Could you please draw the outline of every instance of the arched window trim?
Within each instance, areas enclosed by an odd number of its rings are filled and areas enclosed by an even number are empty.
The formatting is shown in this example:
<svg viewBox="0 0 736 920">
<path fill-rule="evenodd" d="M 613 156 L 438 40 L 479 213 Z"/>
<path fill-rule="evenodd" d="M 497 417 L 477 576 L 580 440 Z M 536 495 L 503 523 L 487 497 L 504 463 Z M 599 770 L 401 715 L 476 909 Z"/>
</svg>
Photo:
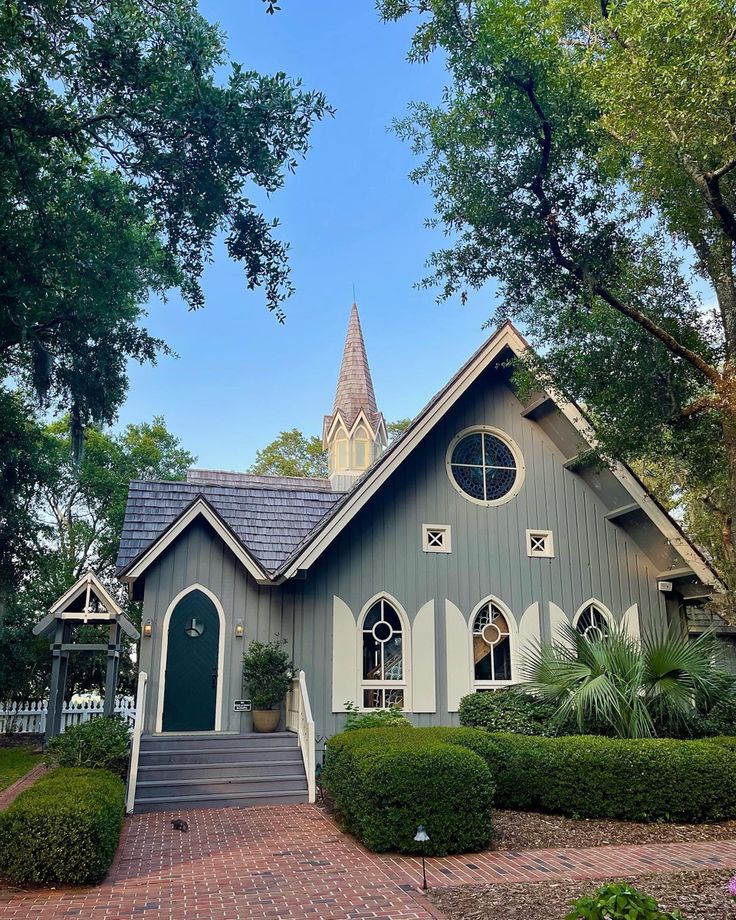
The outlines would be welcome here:
<svg viewBox="0 0 736 920">
<path fill-rule="evenodd" d="M 593 606 L 599 611 L 606 621 L 609 628 L 615 627 L 615 620 L 610 610 L 601 601 L 593 597 L 585 601 L 578 609 L 573 618 L 572 624 L 573 629 L 577 630 L 578 623 L 582 615 L 589 607 Z"/>
<path fill-rule="evenodd" d="M 458 433 L 451 441 L 446 452 L 445 463 L 447 476 L 453 488 L 466 500 L 484 507 L 491 507 L 501 505 L 513 499 L 520 491 L 524 483 L 525 475 L 525 465 L 523 455 L 519 446 L 507 432 L 491 426 L 481 424 L 468 427 Z M 465 492 L 457 482 L 452 469 L 452 458 L 455 447 L 463 438 L 476 433 L 494 435 L 507 446 L 514 457 L 516 464 L 516 477 L 513 485 L 509 492 L 497 499 L 486 500 L 477 498 Z"/>
<path fill-rule="evenodd" d="M 218 673 L 216 693 L 214 731 L 222 731 L 222 705 L 224 685 L 225 642 L 226 628 L 226 621 L 224 609 L 218 597 L 211 590 L 199 583 L 193 583 L 179 592 L 168 605 L 161 628 L 162 632 L 160 652 L 158 695 L 156 715 L 156 726 L 155 731 L 162 732 L 166 671 L 168 648 L 169 624 L 174 611 L 181 600 L 187 595 L 195 591 L 199 591 L 211 600 L 217 612 L 220 626 L 218 645 Z"/>
<path fill-rule="evenodd" d="M 471 684 L 474 689 L 490 689 L 508 687 L 519 680 L 517 672 L 518 626 L 516 619 L 510 608 L 495 595 L 488 595 L 473 608 L 468 623 L 469 660 L 471 669 Z M 476 680 L 475 673 L 473 638 L 474 623 L 477 615 L 489 602 L 497 606 L 506 619 L 509 629 L 509 643 L 511 678 L 507 680 L 498 680 L 492 681 Z"/>
<path fill-rule="evenodd" d="M 357 621 L 357 672 L 359 680 L 359 695 L 358 706 L 361 711 L 370 712 L 375 710 L 363 706 L 364 689 L 403 688 L 404 698 L 403 712 L 411 712 L 411 627 L 408 615 L 403 607 L 397 599 L 387 592 L 381 591 L 369 599 L 363 607 Z M 401 681 L 363 681 L 363 625 L 367 615 L 373 606 L 380 600 L 387 601 L 396 612 L 401 622 L 403 632 L 402 651 L 403 656 L 402 665 L 402 671 L 403 677 Z"/>
</svg>

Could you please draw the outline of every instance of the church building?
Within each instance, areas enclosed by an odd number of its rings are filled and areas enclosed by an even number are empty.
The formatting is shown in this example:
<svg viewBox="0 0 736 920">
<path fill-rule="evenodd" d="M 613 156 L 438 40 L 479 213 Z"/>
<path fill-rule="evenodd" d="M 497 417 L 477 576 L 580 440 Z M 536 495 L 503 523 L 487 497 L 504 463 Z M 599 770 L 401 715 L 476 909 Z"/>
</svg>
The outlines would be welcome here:
<svg viewBox="0 0 736 920">
<path fill-rule="evenodd" d="M 146 678 L 136 809 L 305 799 L 304 773 L 295 787 L 277 781 L 290 773 L 282 745 L 300 747 L 307 773 L 315 753 L 303 748 L 341 730 L 349 705 L 368 710 L 398 705 L 416 725 L 457 725 L 459 701 L 467 694 L 517 684 L 524 653 L 537 642 L 553 639 L 564 622 L 586 633 L 620 624 L 633 636 L 687 625 L 685 610 L 706 598 L 719 584 L 709 562 L 625 464 L 599 464 L 590 459 L 596 437 L 580 410 L 551 389 L 522 402 L 514 388 L 509 364 L 528 347 L 514 326 L 506 322 L 478 350 L 390 445 L 385 420 L 376 399 L 357 308 L 353 304 L 332 412 L 323 419 L 323 444 L 330 460 L 327 479 L 306 479 L 193 469 L 182 482 L 138 481 L 131 483 L 118 563 L 119 577 L 143 605 L 140 668 Z M 254 737 L 242 679 L 242 656 L 252 640 L 266 641 L 281 636 L 303 679 L 300 719 L 311 709 L 315 742 L 279 735 Z M 280 767 L 258 773 L 252 764 L 269 758 Z"/>
</svg>

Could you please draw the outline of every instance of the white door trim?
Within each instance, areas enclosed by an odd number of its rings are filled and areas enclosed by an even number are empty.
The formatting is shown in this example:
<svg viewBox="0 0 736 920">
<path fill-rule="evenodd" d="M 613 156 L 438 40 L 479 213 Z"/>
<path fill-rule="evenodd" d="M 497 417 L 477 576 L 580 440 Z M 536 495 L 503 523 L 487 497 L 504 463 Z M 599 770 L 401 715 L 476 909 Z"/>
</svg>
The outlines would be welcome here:
<svg viewBox="0 0 736 920">
<path fill-rule="evenodd" d="M 201 592 L 213 602 L 218 614 L 220 628 L 218 644 L 218 673 L 216 694 L 214 731 L 222 731 L 222 705 L 224 680 L 225 637 L 226 623 L 224 610 L 217 596 L 207 588 L 199 583 L 194 583 L 178 593 L 170 603 L 163 618 L 162 629 L 161 654 L 159 669 L 159 680 L 155 732 L 162 732 L 163 714 L 165 690 L 165 681 L 168 647 L 168 637 L 170 620 L 174 610 L 181 599 L 196 590 Z"/>
</svg>

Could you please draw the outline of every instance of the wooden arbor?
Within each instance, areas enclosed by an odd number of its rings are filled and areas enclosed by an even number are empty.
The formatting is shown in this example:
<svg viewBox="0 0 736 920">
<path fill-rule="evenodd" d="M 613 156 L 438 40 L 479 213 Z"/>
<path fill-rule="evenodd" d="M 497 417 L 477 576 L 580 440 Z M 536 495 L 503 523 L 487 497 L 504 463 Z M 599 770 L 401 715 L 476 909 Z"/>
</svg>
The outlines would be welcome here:
<svg viewBox="0 0 736 920">
<path fill-rule="evenodd" d="M 74 652 L 90 653 L 102 651 L 107 653 L 107 664 L 103 712 L 105 716 L 113 716 L 119 667 L 122 636 L 123 632 L 135 641 L 139 638 L 139 633 L 124 615 L 119 605 L 104 587 L 94 573 L 90 572 L 81 577 L 71 588 L 60 597 L 33 629 L 34 634 L 51 638 L 52 668 L 45 739 L 46 743 L 60 732 L 61 719 L 64 701 L 69 653 Z M 109 624 L 108 643 L 77 643 L 72 640 L 75 626 L 89 624 Z"/>
</svg>

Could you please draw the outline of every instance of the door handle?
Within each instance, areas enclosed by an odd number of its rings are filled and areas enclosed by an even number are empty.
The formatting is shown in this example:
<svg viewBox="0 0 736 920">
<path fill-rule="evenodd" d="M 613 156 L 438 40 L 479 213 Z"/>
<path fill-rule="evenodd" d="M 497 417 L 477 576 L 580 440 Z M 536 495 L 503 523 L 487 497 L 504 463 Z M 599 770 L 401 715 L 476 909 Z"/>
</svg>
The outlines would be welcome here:
<svg viewBox="0 0 736 920">
<path fill-rule="evenodd" d="M 212 689 L 216 689 L 217 685 L 218 671 L 217 667 L 216 667 L 212 669 Z"/>
</svg>

